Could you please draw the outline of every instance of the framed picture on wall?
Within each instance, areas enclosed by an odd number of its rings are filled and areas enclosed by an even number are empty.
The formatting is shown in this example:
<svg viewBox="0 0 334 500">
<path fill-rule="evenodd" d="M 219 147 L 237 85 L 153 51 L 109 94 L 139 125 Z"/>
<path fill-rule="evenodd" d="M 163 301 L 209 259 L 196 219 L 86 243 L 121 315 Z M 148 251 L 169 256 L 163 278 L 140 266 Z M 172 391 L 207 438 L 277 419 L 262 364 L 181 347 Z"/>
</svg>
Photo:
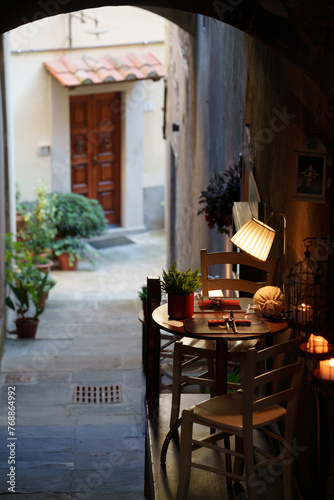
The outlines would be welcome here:
<svg viewBox="0 0 334 500">
<path fill-rule="evenodd" d="M 326 179 L 326 156 L 313 156 L 306 154 L 302 154 L 298 153 L 297 158 L 296 177 L 294 198 L 295 200 L 313 202 L 325 203 Z"/>
</svg>

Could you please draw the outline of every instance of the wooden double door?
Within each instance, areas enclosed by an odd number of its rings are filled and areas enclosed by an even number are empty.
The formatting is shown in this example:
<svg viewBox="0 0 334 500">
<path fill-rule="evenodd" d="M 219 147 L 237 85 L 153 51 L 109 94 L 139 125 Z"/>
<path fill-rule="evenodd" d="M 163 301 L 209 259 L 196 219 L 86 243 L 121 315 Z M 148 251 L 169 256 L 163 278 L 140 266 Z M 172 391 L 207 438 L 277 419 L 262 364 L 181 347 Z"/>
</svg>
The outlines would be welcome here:
<svg viewBox="0 0 334 500">
<path fill-rule="evenodd" d="M 99 94 L 76 96 L 70 97 L 71 158 L 71 180 L 72 192 L 79 193 L 90 198 L 96 198 L 102 206 L 106 217 L 110 225 L 120 225 L 120 184 L 121 180 L 120 165 L 120 147 L 121 143 L 120 128 L 120 93 L 105 93 Z"/>
</svg>

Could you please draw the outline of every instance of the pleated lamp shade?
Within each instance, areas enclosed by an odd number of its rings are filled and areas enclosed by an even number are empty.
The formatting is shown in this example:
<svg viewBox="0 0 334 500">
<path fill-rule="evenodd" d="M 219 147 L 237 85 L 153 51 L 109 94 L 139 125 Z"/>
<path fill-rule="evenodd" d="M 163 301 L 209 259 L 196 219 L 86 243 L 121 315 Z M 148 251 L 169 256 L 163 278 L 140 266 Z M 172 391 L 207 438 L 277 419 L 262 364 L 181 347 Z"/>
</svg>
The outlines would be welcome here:
<svg viewBox="0 0 334 500">
<path fill-rule="evenodd" d="M 260 221 L 256 219 L 252 218 L 240 228 L 240 229 L 231 239 L 232 243 L 239 248 L 250 255 L 260 260 L 265 261 L 267 258 L 271 248 L 275 235 L 275 230 Z"/>
</svg>

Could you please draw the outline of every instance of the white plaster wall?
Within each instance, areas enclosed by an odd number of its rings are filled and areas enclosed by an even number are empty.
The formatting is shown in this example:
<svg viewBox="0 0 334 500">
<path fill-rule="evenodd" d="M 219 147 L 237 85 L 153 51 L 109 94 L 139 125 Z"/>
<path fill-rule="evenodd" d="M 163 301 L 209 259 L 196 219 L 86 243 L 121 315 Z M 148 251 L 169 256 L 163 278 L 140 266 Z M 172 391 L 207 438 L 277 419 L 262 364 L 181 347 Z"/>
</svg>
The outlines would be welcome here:
<svg viewBox="0 0 334 500">
<path fill-rule="evenodd" d="M 33 200 L 38 179 L 43 179 L 51 189 L 52 183 L 51 156 L 43 157 L 39 155 L 39 147 L 45 145 L 51 145 L 51 82 L 41 63 L 40 54 L 30 54 L 26 58 L 18 56 L 11 57 L 11 94 L 14 128 L 14 142 L 16 179 L 24 199 Z"/>
<path fill-rule="evenodd" d="M 51 166 L 52 172 L 52 190 L 66 193 L 71 191 L 71 166 L 70 143 L 70 122 L 69 99 L 69 91 L 60 85 L 54 78 L 50 78 L 51 85 L 52 115 L 51 123 L 52 137 L 52 153 L 51 158 L 52 162 Z"/>
<path fill-rule="evenodd" d="M 71 19 L 72 35 L 72 47 L 90 46 L 95 47 L 113 45 L 144 43 L 155 41 L 163 42 L 164 38 L 165 19 L 161 17 L 143 9 L 127 6 L 123 7 L 103 7 L 84 10 L 85 16 L 85 23 L 81 22 L 79 12 Z M 69 14 L 61 14 L 38 20 L 33 23 L 24 24 L 11 32 L 11 44 L 12 50 L 37 50 L 43 47 L 47 49 L 69 48 Z M 110 30 L 98 35 L 87 33 L 95 28 L 95 22 L 89 18 L 98 19 L 98 26 Z M 55 1 L 55 11 L 51 14 L 57 14 Z M 40 2 L 40 5 L 48 3 Z"/>
</svg>

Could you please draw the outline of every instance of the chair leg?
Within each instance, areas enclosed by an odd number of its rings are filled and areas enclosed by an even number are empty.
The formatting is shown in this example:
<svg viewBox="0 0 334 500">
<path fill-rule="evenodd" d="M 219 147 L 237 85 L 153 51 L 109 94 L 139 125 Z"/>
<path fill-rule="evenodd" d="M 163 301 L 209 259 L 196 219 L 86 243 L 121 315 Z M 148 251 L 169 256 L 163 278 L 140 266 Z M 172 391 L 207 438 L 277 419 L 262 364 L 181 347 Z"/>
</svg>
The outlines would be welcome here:
<svg viewBox="0 0 334 500">
<path fill-rule="evenodd" d="M 283 464 L 283 474 L 284 496 L 284 500 L 293 500 L 293 459 L 291 451 L 287 450 L 285 452 Z M 290 446 L 289 449 L 291 449 Z M 291 447 L 291 442 L 290 445 Z"/>
<path fill-rule="evenodd" d="M 212 380 L 215 380 L 215 366 L 214 359 L 210 357 L 207 358 L 208 368 L 208 378 Z M 215 397 L 216 395 L 216 384 L 214 383 L 210 388 L 210 395 L 211 397 Z"/>
<path fill-rule="evenodd" d="M 180 341 L 176 341 L 174 346 L 173 367 L 173 377 L 172 400 L 171 412 L 170 423 L 170 428 L 172 428 L 177 421 L 179 417 L 180 404 L 181 392 L 181 382 L 180 382 L 182 366 L 182 361 L 181 350 L 182 344 Z"/>
<path fill-rule="evenodd" d="M 244 461 L 243 459 L 239 457 L 235 457 L 234 466 L 234 471 L 232 471 L 236 474 L 241 475 L 243 474 L 244 465 Z M 239 436 L 235 436 L 235 451 L 239 453 L 243 453 L 243 439 Z"/>
<path fill-rule="evenodd" d="M 190 464 L 191 460 L 192 447 L 191 443 L 193 426 L 192 415 L 192 411 L 184 410 L 182 413 L 181 438 L 180 456 L 179 477 L 178 489 L 177 491 L 176 500 L 182 500 L 186 499 L 189 487 L 191 468 Z"/>
<path fill-rule="evenodd" d="M 253 441 L 253 430 L 250 426 L 250 428 L 244 428 L 243 438 L 244 454 L 244 460 L 246 480 L 247 488 L 247 492 L 249 500 L 256 500 L 257 496 L 255 486 L 257 485 L 254 466 Z"/>
</svg>

